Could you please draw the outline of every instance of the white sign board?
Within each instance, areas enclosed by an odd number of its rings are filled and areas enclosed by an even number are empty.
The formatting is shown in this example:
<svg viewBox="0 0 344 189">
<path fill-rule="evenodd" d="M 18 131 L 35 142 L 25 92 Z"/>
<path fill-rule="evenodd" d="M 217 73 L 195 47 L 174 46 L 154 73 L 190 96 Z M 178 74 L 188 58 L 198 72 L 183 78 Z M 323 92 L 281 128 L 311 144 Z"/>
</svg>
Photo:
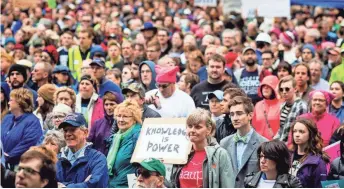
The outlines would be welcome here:
<svg viewBox="0 0 344 189">
<path fill-rule="evenodd" d="M 242 2 L 242 16 L 245 18 L 253 18 L 257 15 L 263 17 L 271 17 L 269 18 L 276 17 L 290 17 L 290 0 L 258 0 L 260 1 L 254 0 L 241 0 Z"/>
<path fill-rule="evenodd" d="M 241 0 L 222 0 L 223 8 L 223 13 L 224 15 L 228 14 L 232 11 L 239 12 L 241 12 L 242 2 Z"/>
<path fill-rule="evenodd" d="M 203 6 L 212 7 L 216 7 L 217 5 L 217 0 L 194 0 L 194 6 L 198 6 L 203 7 Z"/>
<path fill-rule="evenodd" d="M 131 163 L 136 162 L 140 162 L 148 158 L 155 158 L 160 160 L 164 163 L 175 164 L 183 164 L 187 163 L 188 156 L 191 150 L 191 144 L 186 135 L 186 118 L 149 118 L 144 121 L 139 138 L 134 151 L 131 161 Z"/>
</svg>

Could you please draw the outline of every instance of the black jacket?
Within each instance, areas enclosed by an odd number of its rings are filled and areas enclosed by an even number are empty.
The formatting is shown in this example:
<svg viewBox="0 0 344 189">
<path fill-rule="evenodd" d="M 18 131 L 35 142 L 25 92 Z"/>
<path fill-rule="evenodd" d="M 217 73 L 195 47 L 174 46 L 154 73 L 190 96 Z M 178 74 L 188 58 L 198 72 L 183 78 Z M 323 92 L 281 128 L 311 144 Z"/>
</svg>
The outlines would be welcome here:
<svg viewBox="0 0 344 189">
<path fill-rule="evenodd" d="M 225 115 L 223 118 L 216 121 L 216 128 L 215 137 L 218 143 L 224 138 L 235 133 L 236 133 L 236 129 L 234 128 L 230 118 L 229 115 Z"/>
<path fill-rule="evenodd" d="M 337 158 L 331 163 L 330 170 L 328 176 L 328 180 L 344 180 L 344 140 L 342 137 L 340 144 L 340 152 L 341 156 Z"/>
<path fill-rule="evenodd" d="M 277 176 L 276 182 L 273 187 L 274 188 L 302 188 L 302 185 L 299 179 L 296 177 L 289 174 L 283 174 Z M 245 188 L 257 188 L 261 177 L 263 173 L 261 172 L 257 172 L 259 173 L 252 173 L 247 175 L 244 182 L 245 184 Z"/>
</svg>

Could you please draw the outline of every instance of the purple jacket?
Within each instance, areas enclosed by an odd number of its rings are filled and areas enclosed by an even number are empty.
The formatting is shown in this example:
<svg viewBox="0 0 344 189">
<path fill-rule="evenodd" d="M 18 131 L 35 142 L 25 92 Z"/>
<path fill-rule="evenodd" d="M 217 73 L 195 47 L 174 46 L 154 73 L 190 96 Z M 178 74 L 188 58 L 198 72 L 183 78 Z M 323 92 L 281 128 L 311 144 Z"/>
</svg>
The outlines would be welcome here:
<svg viewBox="0 0 344 189">
<path fill-rule="evenodd" d="M 105 155 L 106 156 L 107 155 L 106 144 L 105 139 L 109 137 L 110 135 L 111 128 L 114 121 L 114 120 L 113 116 L 111 116 L 105 115 L 104 118 L 98 119 L 100 120 L 95 121 L 91 128 L 87 141 L 92 142 L 93 144 L 93 148 L 99 151 Z"/>
<path fill-rule="evenodd" d="M 321 181 L 323 181 L 327 180 L 327 173 L 326 162 L 320 157 L 322 156 L 310 154 L 301 165 L 297 173 L 297 176 L 301 182 L 303 187 L 306 188 L 322 188 Z"/>
</svg>

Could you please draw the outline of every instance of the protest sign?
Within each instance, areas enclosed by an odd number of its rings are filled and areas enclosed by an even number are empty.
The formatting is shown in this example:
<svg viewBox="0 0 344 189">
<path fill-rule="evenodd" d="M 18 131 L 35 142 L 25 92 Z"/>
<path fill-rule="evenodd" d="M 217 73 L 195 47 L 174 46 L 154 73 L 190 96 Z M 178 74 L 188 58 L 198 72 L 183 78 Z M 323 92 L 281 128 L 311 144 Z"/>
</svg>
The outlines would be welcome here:
<svg viewBox="0 0 344 189">
<path fill-rule="evenodd" d="M 326 181 L 321 181 L 321 184 L 323 188 L 344 188 L 344 180 L 330 180 Z"/>
<path fill-rule="evenodd" d="M 39 0 L 13 0 L 13 7 L 17 7 L 21 9 L 27 9 L 31 7 L 35 7 L 39 4 Z"/>
<path fill-rule="evenodd" d="M 241 0 L 242 4 L 242 16 L 245 18 L 253 18 L 257 15 L 258 16 L 271 18 L 276 17 L 290 17 L 290 0 L 277 0 L 279 1 L 273 0 L 262 0 L 258 1 L 254 0 Z"/>
<path fill-rule="evenodd" d="M 203 7 L 203 6 L 212 7 L 216 7 L 217 5 L 217 0 L 194 0 L 194 6 L 198 6 Z"/>
<path fill-rule="evenodd" d="M 166 119 L 162 118 L 149 118 L 144 121 L 139 138 L 137 143 L 132 157 L 131 162 L 140 162 L 145 159 L 150 158 L 155 158 L 160 160 L 164 163 L 177 164 L 183 164 L 187 163 L 187 159 L 191 149 L 191 144 L 186 135 L 186 118 L 170 118 Z"/>
<path fill-rule="evenodd" d="M 228 14 L 232 11 L 239 12 L 241 12 L 241 8 L 242 4 L 241 0 L 222 0 L 223 8 L 223 13 L 224 15 Z"/>
<path fill-rule="evenodd" d="M 335 159 L 340 156 L 340 141 L 339 141 L 337 142 L 336 142 L 323 148 L 323 152 L 324 150 L 330 157 L 330 162 L 331 162 Z M 330 165 L 331 164 L 327 164 L 327 171 L 329 171 Z"/>
</svg>

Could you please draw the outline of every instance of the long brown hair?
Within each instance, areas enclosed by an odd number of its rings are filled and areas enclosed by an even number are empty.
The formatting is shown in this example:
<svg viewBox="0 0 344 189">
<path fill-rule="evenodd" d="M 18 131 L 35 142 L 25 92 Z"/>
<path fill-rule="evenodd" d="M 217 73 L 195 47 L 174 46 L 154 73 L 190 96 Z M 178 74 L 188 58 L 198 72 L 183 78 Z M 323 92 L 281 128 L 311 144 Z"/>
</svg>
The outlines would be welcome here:
<svg viewBox="0 0 344 189">
<path fill-rule="evenodd" d="M 307 142 L 307 146 L 305 149 L 306 154 L 301 158 L 301 162 L 302 162 L 306 159 L 308 155 L 312 154 L 321 156 L 321 157 L 326 163 L 330 163 L 330 159 L 326 152 L 323 151 L 323 140 L 321 137 L 315 122 L 309 119 L 303 118 L 299 118 L 293 123 L 291 127 L 292 137 L 292 141 L 293 145 L 291 149 L 291 150 L 295 151 L 297 149 L 297 145 L 294 140 L 293 136 L 294 132 L 293 130 L 296 123 L 300 123 L 304 125 L 307 129 L 309 133 L 309 138 Z"/>
</svg>

